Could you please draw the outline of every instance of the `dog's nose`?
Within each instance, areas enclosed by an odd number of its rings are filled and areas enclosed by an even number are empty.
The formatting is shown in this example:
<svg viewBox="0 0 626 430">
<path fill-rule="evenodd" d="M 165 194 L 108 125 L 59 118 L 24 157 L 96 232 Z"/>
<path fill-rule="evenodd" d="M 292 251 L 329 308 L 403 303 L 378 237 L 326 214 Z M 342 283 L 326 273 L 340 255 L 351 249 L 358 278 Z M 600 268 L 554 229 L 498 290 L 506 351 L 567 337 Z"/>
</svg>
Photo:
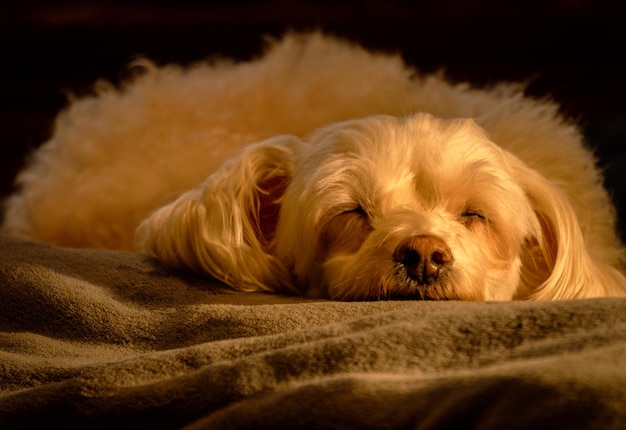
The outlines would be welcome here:
<svg viewBox="0 0 626 430">
<path fill-rule="evenodd" d="M 421 285 L 426 285 L 432 283 L 439 276 L 441 269 L 452 262 L 452 253 L 450 249 L 442 239 L 432 235 L 415 235 L 404 240 L 399 244 L 394 253 L 394 259 L 402 264 L 406 270 L 408 276 L 416 281 Z"/>
</svg>

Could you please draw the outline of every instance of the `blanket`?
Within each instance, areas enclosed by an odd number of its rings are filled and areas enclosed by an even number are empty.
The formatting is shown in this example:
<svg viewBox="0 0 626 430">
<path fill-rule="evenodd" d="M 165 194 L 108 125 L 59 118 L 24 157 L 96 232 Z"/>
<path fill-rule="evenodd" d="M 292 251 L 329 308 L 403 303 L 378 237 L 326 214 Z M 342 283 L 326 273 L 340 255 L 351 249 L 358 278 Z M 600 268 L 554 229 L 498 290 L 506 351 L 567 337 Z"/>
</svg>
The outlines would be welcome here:
<svg viewBox="0 0 626 430">
<path fill-rule="evenodd" d="M 232 293 L 209 279 L 167 270 L 146 256 L 125 252 L 59 248 L 21 239 L 0 237 L 0 428 L 199 428 L 222 429 L 330 428 L 334 429 L 449 428 L 505 429 L 525 428 L 612 429 L 626 428 L 626 299 L 601 299 L 555 302 L 506 302 L 500 303 L 412 301 L 348 302 L 317 301 L 276 295 Z"/>
</svg>

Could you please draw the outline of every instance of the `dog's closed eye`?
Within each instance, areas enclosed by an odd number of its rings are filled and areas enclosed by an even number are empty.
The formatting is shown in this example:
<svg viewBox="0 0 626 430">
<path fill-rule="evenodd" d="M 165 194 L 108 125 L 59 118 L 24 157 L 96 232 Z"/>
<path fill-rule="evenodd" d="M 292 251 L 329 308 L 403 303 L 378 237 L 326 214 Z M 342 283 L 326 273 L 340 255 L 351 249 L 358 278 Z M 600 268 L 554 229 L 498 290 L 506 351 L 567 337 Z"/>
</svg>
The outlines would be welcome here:
<svg viewBox="0 0 626 430">
<path fill-rule="evenodd" d="M 342 252 L 351 253 L 357 251 L 372 230 L 367 212 L 360 206 L 345 210 L 333 216 L 322 224 L 320 235 L 321 246 L 327 254 L 334 254 Z"/>
<path fill-rule="evenodd" d="M 487 223 L 488 221 L 487 217 L 477 210 L 473 209 L 468 209 L 463 212 L 460 217 L 460 221 L 468 228 L 476 228 L 483 225 Z"/>
</svg>

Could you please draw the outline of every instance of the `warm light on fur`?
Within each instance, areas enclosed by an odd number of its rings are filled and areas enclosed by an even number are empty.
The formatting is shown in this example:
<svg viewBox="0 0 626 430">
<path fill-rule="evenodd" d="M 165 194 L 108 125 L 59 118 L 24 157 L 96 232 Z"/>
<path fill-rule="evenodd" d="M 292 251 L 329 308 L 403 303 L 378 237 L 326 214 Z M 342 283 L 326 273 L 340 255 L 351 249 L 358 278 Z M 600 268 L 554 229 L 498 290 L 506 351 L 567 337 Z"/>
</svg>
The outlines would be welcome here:
<svg viewBox="0 0 626 430">
<path fill-rule="evenodd" d="M 440 76 L 421 76 L 395 56 L 368 52 L 359 47 L 318 34 L 288 36 L 272 45 L 263 57 L 245 64 L 217 61 L 188 68 L 145 66 L 145 71 L 121 90 L 103 86 L 95 96 L 76 100 L 58 117 L 52 139 L 36 152 L 30 164 L 18 177 L 19 191 L 7 200 L 3 231 L 61 245 L 130 249 L 135 245 L 171 267 L 192 270 L 218 279 L 239 291 L 287 292 L 343 300 L 402 298 L 479 300 L 544 300 L 626 295 L 626 281 L 623 275 L 624 251 L 615 234 L 614 212 L 591 153 L 584 147 L 579 129 L 561 119 L 553 103 L 527 99 L 515 85 L 501 85 L 485 90 L 450 84 Z"/>
</svg>

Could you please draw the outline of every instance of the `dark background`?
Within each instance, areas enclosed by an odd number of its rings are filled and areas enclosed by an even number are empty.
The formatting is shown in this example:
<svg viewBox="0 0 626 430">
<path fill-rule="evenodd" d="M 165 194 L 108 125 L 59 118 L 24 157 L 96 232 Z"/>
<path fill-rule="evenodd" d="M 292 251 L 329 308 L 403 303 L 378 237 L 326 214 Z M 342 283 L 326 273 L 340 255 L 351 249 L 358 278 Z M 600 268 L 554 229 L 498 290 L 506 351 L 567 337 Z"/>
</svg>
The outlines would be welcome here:
<svg viewBox="0 0 626 430">
<path fill-rule="evenodd" d="M 117 82 L 126 76 L 126 65 L 139 55 L 146 56 L 160 64 L 169 62 L 186 63 L 203 59 L 215 53 L 246 60 L 259 52 L 263 35 L 279 36 L 287 29 L 323 29 L 359 42 L 368 47 L 401 52 L 407 62 L 428 73 L 443 68 L 452 79 L 483 85 L 502 80 L 528 81 L 528 94 L 537 97 L 551 96 L 561 104 L 564 114 L 577 119 L 584 128 L 589 142 L 595 148 L 622 218 L 626 220 L 626 97 L 626 2 L 581 0 L 466 0 L 396 1 L 370 0 L 361 1 L 331 0 L 318 2 L 279 0 L 266 1 L 234 0 L 217 2 L 184 0 L 175 1 L 151 0 L 13 1 L 0 4 L 0 199 L 11 191 L 13 178 L 28 153 L 48 138 L 55 113 L 65 105 L 68 93 L 81 94 L 88 93 L 94 81 L 101 78 Z"/>
</svg>

